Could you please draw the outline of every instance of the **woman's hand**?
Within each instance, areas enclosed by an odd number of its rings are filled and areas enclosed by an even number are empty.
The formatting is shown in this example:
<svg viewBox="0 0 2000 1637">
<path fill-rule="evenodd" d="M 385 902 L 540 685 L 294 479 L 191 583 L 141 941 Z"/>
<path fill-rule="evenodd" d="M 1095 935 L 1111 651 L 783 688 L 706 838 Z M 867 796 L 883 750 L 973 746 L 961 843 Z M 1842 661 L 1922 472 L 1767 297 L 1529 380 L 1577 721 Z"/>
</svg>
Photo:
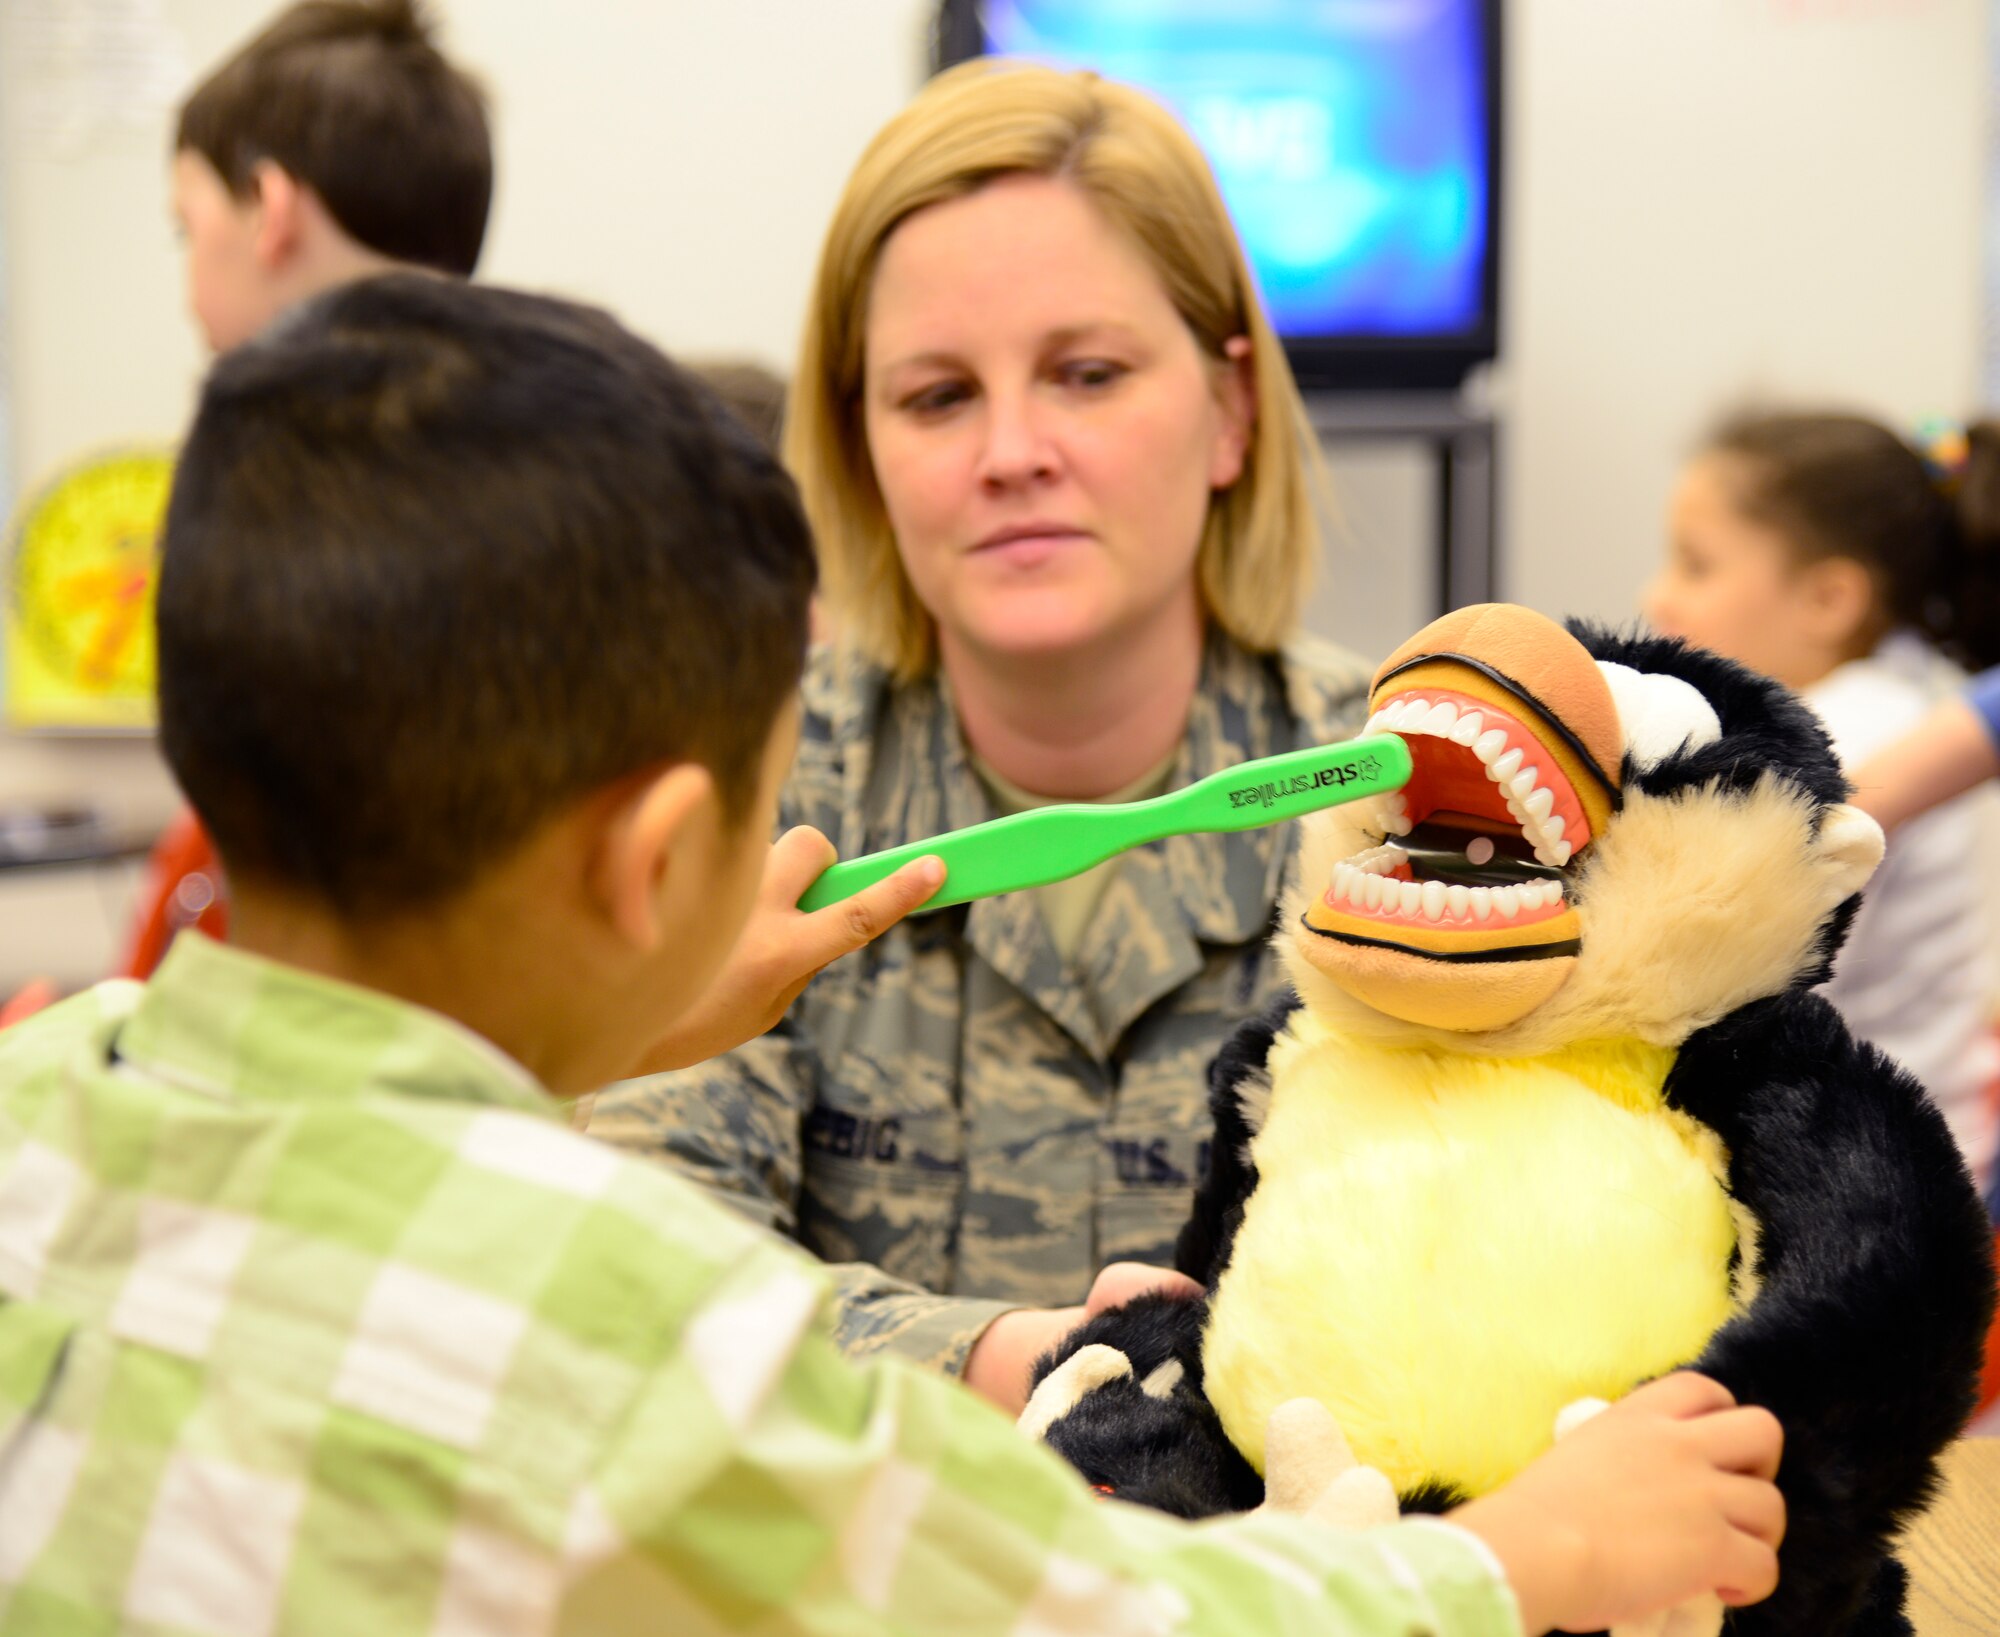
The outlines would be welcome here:
<svg viewBox="0 0 2000 1637">
<path fill-rule="evenodd" d="M 869 943 L 936 892 L 946 875 L 942 861 L 932 855 L 914 860 L 881 881 L 841 901 L 810 913 L 797 909 L 798 898 L 838 856 L 832 844 L 816 829 L 799 825 L 773 843 L 751 915 L 722 972 L 631 1072 L 636 1075 L 676 1070 L 721 1054 L 772 1028 L 813 977 L 833 961 Z"/>
<path fill-rule="evenodd" d="M 1018 1309 L 1001 1315 L 986 1328 L 968 1354 L 962 1380 L 1011 1416 L 1019 1416 L 1029 1394 L 1029 1377 L 1035 1362 L 1088 1320 L 1152 1291 L 1182 1299 L 1200 1296 L 1203 1287 L 1176 1270 L 1134 1262 L 1111 1263 L 1097 1275 L 1083 1305 L 1054 1309 Z"/>
<path fill-rule="evenodd" d="M 1643 1617 L 1711 1592 L 1729 1607 L 1755 1603 L 1777 1586 L 1777 1550 L 1786 1528 L 1784 1500 L 1773 1482 L 1782 1448 L 1780 1423 L 1762 1408 L 1738 1408 L 1728 1390 L 1706 1376 L 1683 1371 L 1645 1385 L 1570 1433 L 1500 1489 L 1453 1512 L 1450 1520 L 1485 1539 L 1509 1573 L 1527 1632 L 1596 1630 Z"/>
</svg>

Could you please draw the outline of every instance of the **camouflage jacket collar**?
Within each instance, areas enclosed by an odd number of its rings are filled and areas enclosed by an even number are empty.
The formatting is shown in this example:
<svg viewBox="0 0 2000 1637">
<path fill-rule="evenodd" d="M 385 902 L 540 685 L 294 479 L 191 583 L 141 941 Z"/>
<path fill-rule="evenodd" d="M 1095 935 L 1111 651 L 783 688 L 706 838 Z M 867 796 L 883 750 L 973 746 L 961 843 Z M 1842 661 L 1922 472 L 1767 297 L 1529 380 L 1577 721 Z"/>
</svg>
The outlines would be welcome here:
<svg viewBox="0 0 2000 1637">
<path fill-rule="evenodd" d="M 1291 853 L 1291 825 L 1224 834 L 1173 837 L 1124 855 L 1071 966 L 1061 961 L 1030 893 L 988 899 L 944 913 L 960 916 L 968 945 L 1066 1029 L 1091 1056 L 1106 1061 L 1130 1023 L 1201 970 L 1203 945 L 1238 945 L 1267 934 Z M 844 857 L 992 819 L 996 810 L 972 767 L 945 679 L 935 676 L 899 688 L 883 677 L 839 691 L 862 718 L 834 726 L 846 744 L 844 819 L 860 821 L 836 840 Z M 1310 680 L 1311 668 L 1249 653 L 1224 637 L 1212 634 L 1170 788 L 1178 788 L 1245 760 L 1350 734 L 1351 694 Z"/>
</svg>

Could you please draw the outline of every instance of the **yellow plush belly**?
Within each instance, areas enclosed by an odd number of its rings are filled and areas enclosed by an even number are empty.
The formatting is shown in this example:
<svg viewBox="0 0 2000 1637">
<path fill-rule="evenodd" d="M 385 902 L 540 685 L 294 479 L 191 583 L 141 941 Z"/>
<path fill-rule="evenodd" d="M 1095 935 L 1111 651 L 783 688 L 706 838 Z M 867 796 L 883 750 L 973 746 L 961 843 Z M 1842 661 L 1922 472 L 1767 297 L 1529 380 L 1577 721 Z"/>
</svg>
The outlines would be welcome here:
<svg viewBox="0 0 2000 1637">
<path fill-rule="evenodd" d="M 1618 1397 L 1639 1381 L 1692 1359 L 1731 1311 L 1730 1266 L 1735 1234 L 1719 1143 L 1706 1128 L 1665 1108 L 1659 1092 L 1673 1054 L 1633 1042 L 1577 1048 L 1535 1059 L 1497 1060 L 1335 1039 L 1305 1022 L 1273 1047 L 1270 1109 L 1251 1150 L 1260 1178 L 1215 1291 L 1204 1353 L 1205 1387 L 1231 1438 L 1261 1471 L 1265 1423 L 1272 1408 L 1294 1397 L 1316 1396 L 1336 1415 L 1361 1461 L 1382 1469 L 1403 1492 L 1430 1479 L 1478 1495 L 1503 1481 L 1551 1442 L 1556 1413 L 1579 1396 Z"/>
</svg>

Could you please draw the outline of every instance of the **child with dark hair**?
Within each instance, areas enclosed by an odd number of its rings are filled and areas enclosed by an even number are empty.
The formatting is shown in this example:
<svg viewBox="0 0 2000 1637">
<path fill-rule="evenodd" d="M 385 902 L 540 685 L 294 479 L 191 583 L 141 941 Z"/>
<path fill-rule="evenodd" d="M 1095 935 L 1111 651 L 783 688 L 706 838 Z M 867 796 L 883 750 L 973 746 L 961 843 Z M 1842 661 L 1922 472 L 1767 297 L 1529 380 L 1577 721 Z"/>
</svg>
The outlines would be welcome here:
<svg viewBox="0 0 2000 1637">
<path fill-rule="evenodd" d="M 479 259 L 494 181 L 491 142 L 481 90 L 439 52 L 420 0 L 303 0 L 280 15 L 196 87 L 181 109 L 174 141 L 173 206 L 187 238 L 191 306 L 209 344 L 220 351 L 249 338 L 291 303 L 358 276 L 404 266 L 469 277 Z"/>
<path fill-rule="evenodd" d="M 1673 500 L 1668 560 L 1647 594 L 1646 612 L 1653 625 L 1766 672 L 1800 692 L 1821 716 L 1849 770 L 1909 729 L 1964 680 L 1953 661 L 1979 666 L 2000 657 L 2000 429 L 1975 428 L 1970 459 L 1937 460 L 1873 420 L 1845 414 L 1742 414 L 1723 423 L 1684 472 Z M 1868 892 L 1826 991 L 1856 1031 L 1917 1073 L 1946 1114 L 1970 1165 L 1983 1178 L 1992 1164 L 1996 1136 L 1988 1089 L 2000 1062 L 1988 1024 L 1993 992 L 1979 882 L 1976 814 L 1941 812 L 1898 835 Z"/>
<path fill-rule="evenodd" d="M 780 450 L 786 411 L 787 387 L 784 378 L 766 366 L 751 360 L 719 359 L 708 361 L 687 361 L 687 367 L 722 399 L 725 405 L 774 452 Z"/>
<path fill-rule="evenodd" d="M 221 351 L 250 338 L 295 302 L 354 279 L 405 266 L 467 277 L 479 261 L 493 185 L 491 139 L 479 86 L 441 54 L 420 0 L 303 0 L 283 12 L 196 87 L 181 109 L 174 139 L 173 208 L 184 238 L 190 306 L 206 342 Z M 149 976 L 176 934 L 190 924 L 219 938 L 227 933 L 230 898 L 210 839 L 189 812 L 172 821 L 154 849 L 118 973 L 139 978 Z"/>
<path fill-rule="evenodd" d="M 1480 1637 L 1602 1626 L 1714 1589 L 1739 1602 L 1769 1593 L 1783 1521 L 1776 1422 L 1692 1374 L 1643 1387 L 1455 1518 L 1342 1535 L 1307 1519 L 1264 1514 L 1198 1526 L 1093 1496 L 1073 1471 L 956 1383 L 892 1359 L 858 1370 L 833 1345 L 827 1272 L 660 1165 L 563 1130 L 562 1102 L 611 1076 L 667 1025 L 684 1061 L 760 1032 L 810 971 L 935 890 L 935 859 L 812 917 L 792 906 L 832 850 L 809 831 L 766 843 L 796 731 L 813 552 L 789 479 L 711 395 L 600 313 L 496 290 L 405 276 L 359 283 L 311 304 L 216 365 L 186 446 L 168 517 L 159 611 L 164 746 L 238 884 L 236 948 L 184 936 L 148 986 L 110 982 L 0 1035 L 0 1624 L 25 1631 L 437 1633 L 1335 1632 Z"/>
</svg>

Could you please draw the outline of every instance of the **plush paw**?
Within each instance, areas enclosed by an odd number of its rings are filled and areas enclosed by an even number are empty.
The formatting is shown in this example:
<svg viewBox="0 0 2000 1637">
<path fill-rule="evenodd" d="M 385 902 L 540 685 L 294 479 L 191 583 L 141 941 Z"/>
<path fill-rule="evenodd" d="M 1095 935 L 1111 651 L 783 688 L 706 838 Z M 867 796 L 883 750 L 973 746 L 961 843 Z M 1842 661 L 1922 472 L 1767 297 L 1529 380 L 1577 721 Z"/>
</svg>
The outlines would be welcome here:
<svg viewBox="0 0 2000 1637">
<path fill-rule="evenodd" d="M 1016 1423 L 1019 1430 L 1037 1441 L 1043 1440 L 1052 1425 L 1070 1412 L 1085 1395 L 1109 1382 L 1132 1375 L 1131 1361 L 1122 1351 L 1104 1344 L 1094 1343 L 1078 1350 L 1046 1376 L 1035 1388 Z"/>
<path fill-rule="evenodd" d="M 1607 1401 L 1599 1398 L 1584 1398 L 1572 1402 L 1557 1414 L 1555 1425 L 1555 1437 L 1560 1440 L 1609 1407 Z"/>
<path fill-rule="evenodd" d="M 1299 1398 L 1281 1405 L 1273 1412 L 1267 1425 L 1265 1463 L 1266 1498 L 1261 1509 L 1302 1516 L 1342 1530 L 1361 1530 L 1394 1522 L 1400 1514 L 1395 1488 L 1381 1472 L 1359 1464 L 1333 1415 L 1317 1399 Z"/>
<path fill-rule="evenodd" d="M 1662 1611 L 1644 1620 L 1624 1623 L 1613 1628 L 1609 1637 L 1719 1637 L 1724 1615 L 1723 1604 L 1711 1593 L 1705 1593 L 1673 1608 Z M 1589 1398 L 1575 1401 L 1557 1415 L 1555 1430 L 1557 1439 L 1564 1437 L 1608 1407 L 1605 1400 Z"/>
</svg>

